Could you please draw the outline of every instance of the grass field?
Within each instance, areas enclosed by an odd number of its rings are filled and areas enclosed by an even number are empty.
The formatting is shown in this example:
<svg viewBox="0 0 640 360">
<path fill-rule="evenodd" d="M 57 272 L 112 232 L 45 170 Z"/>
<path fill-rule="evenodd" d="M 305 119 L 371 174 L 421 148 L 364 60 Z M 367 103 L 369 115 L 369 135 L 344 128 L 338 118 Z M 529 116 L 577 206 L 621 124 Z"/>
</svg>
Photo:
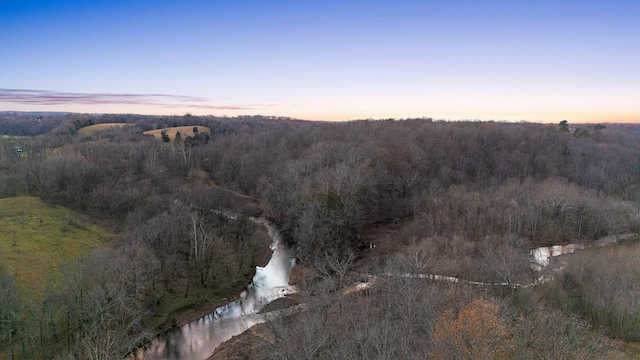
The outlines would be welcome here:
<svg viewBox="0 0 640 360">
<path fill-rule="evenodd" d="M 101 124 L 97 124 L 84 127 L 78 129 L 77 133 L 81 136 L 90 136 L 94 134 L 99 131 L 114 128 L 118 128 L 120 127 L 134 125 L 129 123 L 103 123 Z"/>
<path fill-rule="evenodd" d="M 0 264 L 6 273 L 13 276 L 19 288 L 25 295 L 38 296 L 42 294 L 52 276 L 56 276 L 59 265 L 88 253 L 92 249 L 103 245 L 114 237 L 105 230 L 80 219 L 76 213 L 67 208 L 45 204 L 37 197 L 22 196 L 18 197 L 0 199 Z"/>
<path fill-rule="evenodd" d="M 177 132 L 179 132 L 183 138 L 187 136 L 193 136 L 194 134 L 193 130 L 194 126 L 182 126 L 180 127 L 175 127 L 160 129 L 145 131 L 144 134 L 152 135 L 157 138 L 161 138 L 161 132 L 165 131 L 172 141 L 174 140 Z M 198 132 L 201 133 L 210 132 L 210 128 L 203 126 L 195 126 L 198 128 Z"/>
</svg>

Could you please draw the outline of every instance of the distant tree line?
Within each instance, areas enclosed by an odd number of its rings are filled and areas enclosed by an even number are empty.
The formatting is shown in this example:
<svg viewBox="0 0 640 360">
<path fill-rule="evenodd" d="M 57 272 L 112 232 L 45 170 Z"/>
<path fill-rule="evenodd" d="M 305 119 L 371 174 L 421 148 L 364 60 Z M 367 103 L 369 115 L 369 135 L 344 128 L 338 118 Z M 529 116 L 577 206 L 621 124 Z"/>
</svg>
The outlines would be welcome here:
<svg viewBox="0 0 640 360">
<path fill-rule="evenodd" d="M 122 220 L 154 194 L 166 194 L 188 182 L 198 172 L 217 185 L 266 201 L 266 215 L 280 223 L 305 256 L 311 259 L 325 246 L 346 249 L 358 245 L 364 225 L 380 221 L 419 218 L 430 224 L 427 231 L 433 235 L 461 233 L 476 239 L 495 234 L 513 234 L 537 245 L 577 239 L 588 240 L 635 226 L 633 215 L 638 199 L 640 164 L 639 128 L 633 125 L 582 126 L 583 135 L 577 136 L 560 126 L 524 123 L 464 122 L 437 122 L 422 119 L 397 121 L 361 121 L 342 123 L 303 122 L 255 117 L 230 119 L 191 116 L 161 117 L 133 115 L 96 115 L 68 114 L 62 122 L 89 124 L 110 121 L 135 122 L 135 127 L 116 129 L 82 140 L 69 134 L 49 135 L 19 140 L 26 156 L 18 159 L 8 140 L 2 141 L 3 156 L 0 166 L 8 170 L 0 177 L 4 194 L 31 193 L 49 200 Z M 142 135 L 141 129 L 184 124 L 209 126 L 211 133 L 167 145 Z"/>
<path fill-rule="evenodd" d="M 531 276 L 527 260 L 529 248 L 561 242 L 592 241 L 604 235 L 640 231 L 640 127 L 636 125 L 580 125 L 580 132 L 564 131 L 563 126 L 526 123 L 447 122 L 418 119 L 329 123 L 262 117 L 165 116 L 69 114 L 40 116 L 7 113 L 0 115 L 0 133 L 29 136 L 17 139 L 0 139 L 0 196 L 31 195 L 90 214 L 95 221 L 123 235 L 113 249 L 96 252 L 67 271 L 64 283 L 38 304 L 40 311 L 31 310 L 11 319 L 24 330 L 0 328 L 3 342 L 27 357 L 43 357 L 44 353 L 28 352 L 40 348 L 88 359 L 92 344 L 105 340 L 94 335 L 109 330 L 109 352 L 119 355 L 145 338 L 154 315 L 174 298 L 194 298 L 200 292 L 216 293 L 237 291 L 249 281 L 256 256 L 269 240 L 247 221 L 232 221 L 211 213 L 210 209 L 229 209 L 243 214 L 267 216 L 281 226 L 290 245 L 296 248 L 302 262 L 321 273 L 340 274 L 339 267 L 328 266 L 330 261 L 347 261 L 369 242 L 367 230 L 379 223 L 390 224 L 400 231 L 397 241 L 431 257 L 422 269 L 473 279 L 514 283 Z M 207 141 L 167 142 L 142 134 L 143 130 L 200 125 L 210 128 Z M 131 123 L 135 126 L 107 130 L 88 137 L 74 136 L 82 126 L 111 122 Z M 98 298 L 114 300 L 118 306 L 103 302 L 104 311 L 113 311 L 113 323 L 95 323 L 91 313 Z M 444 321 L 455 326 L 455 313 Z M 4 303 L 17 305 L 10 295 Z M 127 274 L 112 264 L 123 264 Z M 14 143 L 18 142 L 23 152 L 17 153 Z"/>
</svg>

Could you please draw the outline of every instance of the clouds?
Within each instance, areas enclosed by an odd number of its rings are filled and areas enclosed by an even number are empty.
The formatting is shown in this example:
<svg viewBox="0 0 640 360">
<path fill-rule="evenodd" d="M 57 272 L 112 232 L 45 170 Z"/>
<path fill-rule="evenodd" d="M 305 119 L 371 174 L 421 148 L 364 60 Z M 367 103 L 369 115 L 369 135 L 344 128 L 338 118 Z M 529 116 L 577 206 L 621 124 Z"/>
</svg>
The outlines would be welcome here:
<svg viewBox="0 0 640 360">
<path fill-rule="evenodd" d="M 0 89 L 0 102 L 28 105 L 54 106 L 63 105 L 125 105 L 148 106 L 167 108 L 193 108 L 205 110 L 259 110 L 273 107 L 273 104 L 230 104 L 214 105 L 211 100 L 202 97 L 186 96 L 166 94 L 140 94 L 118 93 L 80 93 L 26 89 Z"/>
<path fill-rule="evenodd" d="M 593 118 L 592 114 L 639 119 L 638 93 L 640 54 L 640 1 L 614 0 L 607 2 L 569 0 L 558 2 L 459 1 L 455 2 L 381 1 L 268 2 L 209 1 L 161 2 L 92 1 L 66 0 L 62 2 L 24 2 L 9 9 L 0 9 L 0 42 L 7 51 L 0 59 L 0 110 L 119 113 L 225 115 L 257 114 L 300 118 L 342 120 L 358 118 L 418 117 L 544 121 L 555 122 L 566 118 L 574 122 Z M 46 89 L 79 91 L 74 93 L 25 89 Z"/>
</svg>

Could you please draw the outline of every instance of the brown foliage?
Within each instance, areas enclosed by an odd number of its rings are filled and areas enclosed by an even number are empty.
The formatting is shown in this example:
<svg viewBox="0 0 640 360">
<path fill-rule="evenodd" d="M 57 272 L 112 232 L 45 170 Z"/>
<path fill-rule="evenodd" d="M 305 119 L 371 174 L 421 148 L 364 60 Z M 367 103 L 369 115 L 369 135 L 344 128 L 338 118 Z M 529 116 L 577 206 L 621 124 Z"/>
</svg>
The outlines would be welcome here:
<svg viewBox="0 0 640 360">
<path fill-rule="evenodd" d="M 446 310 L 440 317 L 431 335 L 432 349 L 429 354 L 435 359 L 489 359 L 504 358 L 513 346 L 509 336 L 509 332 L 500 315 L 500 306 L 494 302 L 479 297 L 461 309 L 457 314 L 452 310 Z"/>
</svg>

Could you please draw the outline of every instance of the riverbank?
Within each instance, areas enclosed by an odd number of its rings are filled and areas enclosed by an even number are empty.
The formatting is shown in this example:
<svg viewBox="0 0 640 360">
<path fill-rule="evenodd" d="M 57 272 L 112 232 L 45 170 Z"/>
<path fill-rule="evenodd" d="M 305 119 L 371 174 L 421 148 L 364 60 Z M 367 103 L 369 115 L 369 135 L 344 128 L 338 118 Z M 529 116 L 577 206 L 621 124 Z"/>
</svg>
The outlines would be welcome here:
<svg viewBox="0 0 640 360">
<path fill-rule="evenodd" d="M 242 359 L 258 354 L 275 341 L 269 324 L 257 324 L 240 334 L 219 345 L 208 360 L 229 359 Z M 406 247 L 398 238 L 398 231 L 388 224 L 379 224 L 370 228 L 364 241 L 371 245 L 361 252 L 352 270 L 366 272 L 374 258 L 386 258 Z M 606 236 L 592 242 L 575 244 L 559 245 L 556 246 L 574 250 L 550 255 L 559 258 L 552 261 L 547 272 L 561 271 L 567 260 L 564 256 L 560 259 L 560 253 L 568 256 L 576 250 L 590 248 L 604 248 L 630 241 L 634 238 L 634 234 L 627 233 L 615 235 Z M 634 359 L 638 354 L 638 342 L 625 342 L 621 340 L 613 340 L 612 352 L 622 356 L 630 356 Z M 278 310 L 298 304 L 289 299 L 284 297 L 266 307 L 262 312 Z M 297 280 L 303 282 L 308 279 L 301 275 L 304 271 L 304 265 L 298 265 L 295 269 L 300 272 L 295 277 L 293 273 L 291 279 L 297 278 Z"/>
<path fill-rule="evenodd" d="M 256 231 L 263 233 L 265 239 L 264 246 L 260 247 L 254 258 L 251 268 L 252 270 L 234 284 L 222 291 L 209 288 L 200 288 L 194 287 L 190 292 L 189 296 L 186 300 L 183 295 L 176 293 L 172 299 L 166 299 L 159 314 L 155 319 L 148 323 L 147 327 L 153 330 L 156 336 L 164 334 L 176 328 L 183 326 L 199 319 L 214 312 L 215 309 L 235 300 L 239 298 L 244 291 L 254 275 L 256 266 L 265 267 L 271 257 L 272 251 L 269 247 L 271 240 L 268 235 L 267 229 L 262 226 L 257 226 Z"/>
<path fill-rule="evenodd" d="M 212 296 L 201 302 L 193 302 L 190 306 L 181 308 L 179 316 L 172 317 L 167 330 L 153 340 L 144 351 L 138 353 L 137 358 L 183 358 L 206 359 L 219 344 L 244 331 L 260 320 L 255 315 L 263 305 L 288 294 L 295 293 L 297 289 L 289 285 L 291 270 L 295 265 L 295 254 L 283 244 L 280 229 L 268 220 L 260 218 L 249 218 L 255 223 L 263 225 L 268 229 L 268 235 L 273 241 L 267 246 L 260 247 L 268 250 L 258 252 L 251 262 L 256 268 L 249 286 L 242 286 L 243 290 L 235 299 L 226 301 L 220 296 L 216 302 L 216 297 Z M 234 284 L 239 285 L 240 279 L 235 279 Z M 213 306 L 217 302 L 226 305 Z M 271 253 L 268 260 L 265 253 Z M 248 284 L 246 278 L 241 284 Z M 224 214 L 233 219 L 233 215 Z"/>
<path fill-rule="evenodd" d="M 293 252 L 275 244 L 281 244 L 281 236 L 279 228 L 267 220 L 251 218 L 254 222 L 265 225 L 273 242 L 270 246 L 265 246 L 264 250 L 255 262 L 259 267 L 253 278 L 253 286 L 245 293 L 240 292 L 244 285 L 236 291 L 237 296 L 233 299 L 211 296 L 189 308 L 181 309 L 178 315 L 173 318 L 169 330 L 162 335 L 163 339 L 154 342 L 153 348 L 165 352 L 164 347 L 172 343 L 172 353 L 192 356 L 203 359 L 211 355 L 215 358 L 229 358 L 233 353 L 246 351 L 264 345 L 270 341 L 268 329 L 261 326 L 251 330 L 251 325 L 264 320 L 252 317 L 258 309 L 253 305 L 270 301 L 274 297 L 284 296 L 279 292 L 291 289 L 289 285 L 300 284 L 302 288 L 308 288 L 325 278 L 300 263 L 292 275 L 291 271 Z M 374 223 L 364 231 L 362 251 L 351 267 L 352 272 L 370 274 L 375 261 L 384 261 L 411 245 L 401 239 L 399 228 L 395 223 Z M 261 313 L 287 308 L 309 300 L 301 298 L 302 294 L 298 294 L 297 298 L 290 297 L 277 300 L 266 306 Z M 481 282 L 461 280 L 472 284 L 489 285 Z M 213 315 L 209 316 L 214 309 L 227 304 Z M 572 244 L 558 247 L 582 248 Z M 156 350 L 151 350 L 151 354 L 163 356 Z M 610 244 L 615 242 L 608 239 L 602 243 Z M 434 275 L 433 279 L 437 280 L 440 275 Z M 458 278 L 446 276 L 455 280 L 459 282 Z M 332 286 L 330 292 L 337 290 Z M 279 294 L 272 293 L 275 289 Z"/>
</svg>

